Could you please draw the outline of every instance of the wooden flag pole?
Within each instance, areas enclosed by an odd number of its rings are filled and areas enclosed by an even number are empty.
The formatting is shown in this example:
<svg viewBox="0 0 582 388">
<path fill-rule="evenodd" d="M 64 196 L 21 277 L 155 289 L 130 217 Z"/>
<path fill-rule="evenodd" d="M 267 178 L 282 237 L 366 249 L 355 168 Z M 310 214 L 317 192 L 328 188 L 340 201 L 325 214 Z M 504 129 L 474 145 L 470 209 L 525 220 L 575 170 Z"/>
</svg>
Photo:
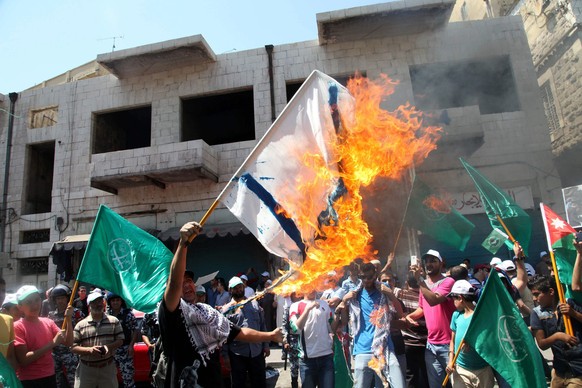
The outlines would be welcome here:
<svg viewBox="0 0 582 388">
<path fill-rule="evenodd" d="M 202 227 L 205 223 L 211 214 L 215 209 L 218 205 L 222 196 L 222 192 L 214 201 L 211 205 L 210 207 L 199 222 L 199 225 Z M 186 244 L 187 247 L 193 240 L 196 236 L 196 234 L 190 236 Z"/>
<path fill-rule="evenodd" d="M 567 303 L 566 300 L 564 290 L 559 278 L 559 274 L 553 250 L 549 247 L 550 254 L 554 276 L 558 293 L 560 303 Z M 569 315 L 563 315 L 564 322 L 565 328 L 566 333 L 572 336 L 574 335 L 574 333 L 571 320 Z"/>
<path fill-rule="evenodd" d="M 560 303 L 566 303 L 564 291 L 561 283 L 560 282 L 556 264 L 554 256 L 552 249 L 550 249 L 550 252 L 556 285 Z M 564 321 L 566 333 L 570 335 L 574 335 L 570 317 L 564 314 Z M 517 242 L 499 215 L 496 214 L 496 217 L 503 227 L 506 233 L 514 244 Z"/>
<path fill-rule="evenodd" d="M 461 341 L 457 350 L 455 353 L 453 360 L 453 365 L 455 364 L 460 353 L 464 345 L 464 337 Z M 447 372 L 446 376 L 442 384 L 442 387 L 445 387 L 447 384 L 450 377 L 450 374 Z"/>
<path fill-rule="evenodd" d="M 75 297 L 79 284 L 78 280 L 76 278 L 75 281 L 70 298 L 67 308 L 73 304 Z M 67 318 L 66 314 L 61 329 L 64 330 L 66 329 L 68 317 Z"/>
</svg>

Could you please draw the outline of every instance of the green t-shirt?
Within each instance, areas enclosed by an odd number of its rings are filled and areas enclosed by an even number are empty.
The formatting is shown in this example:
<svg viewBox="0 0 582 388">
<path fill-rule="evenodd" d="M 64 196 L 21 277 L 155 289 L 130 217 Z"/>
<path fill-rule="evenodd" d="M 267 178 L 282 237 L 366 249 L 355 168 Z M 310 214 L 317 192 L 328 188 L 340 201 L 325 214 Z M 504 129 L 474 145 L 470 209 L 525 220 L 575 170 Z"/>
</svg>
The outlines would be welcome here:
<svg viewBox="0 0 582 388">
<path fill-rule="evenodd" d="M 452 317 L 450 326 L 452 331 L 455 332 L 455 347 L 454 351 L 456 352 L 459 347 L 461 341 L 464 337 L 472 319 L 472 315 L 468 317 L 464 317 L 464 312 L 455 311 Z M 467 351 L 467 343 L 464 351 L 463 349 L 457 359 L 457 364 L 466 369 L 471 370 L 479 370 L 489 365 L 480 357 L 475 350 L 471 348 Z"/>
</svg>

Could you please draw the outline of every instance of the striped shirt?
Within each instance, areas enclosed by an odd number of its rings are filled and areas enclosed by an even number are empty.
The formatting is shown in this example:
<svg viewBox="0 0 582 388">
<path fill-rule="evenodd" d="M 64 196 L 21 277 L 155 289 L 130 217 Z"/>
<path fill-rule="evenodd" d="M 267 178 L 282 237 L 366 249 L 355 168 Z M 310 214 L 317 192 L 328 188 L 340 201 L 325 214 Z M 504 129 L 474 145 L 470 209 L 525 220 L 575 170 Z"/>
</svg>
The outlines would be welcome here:
<svg viewBox="0 0 582 388">
<path fill-rule="evenodd" d="M 125 338 L 121 324 L 117 318 L 104 313 L 102 319 L 98 321 L 93 320 L 92 316 L 90 315 L 78 323 L 77 324 L 74 329 L 74 346 L 91 347 L 105 345 L 107 345 L 119 339 L 123 340 Z M 98 355 L 83 355 L 80 359 L 91 362 L 108 360 Z"/>
</svg>

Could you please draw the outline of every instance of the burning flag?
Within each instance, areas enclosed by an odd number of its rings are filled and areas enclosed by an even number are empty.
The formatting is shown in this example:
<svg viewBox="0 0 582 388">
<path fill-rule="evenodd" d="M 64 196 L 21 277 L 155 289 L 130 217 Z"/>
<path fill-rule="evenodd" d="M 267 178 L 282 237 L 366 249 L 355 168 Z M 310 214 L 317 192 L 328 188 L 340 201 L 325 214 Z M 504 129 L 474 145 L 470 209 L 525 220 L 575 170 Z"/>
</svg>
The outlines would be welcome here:
<svg viewBox="0 0 582 388">
<path fill-rule="evenodd" d="M 485 208 L 486 213 L 492 227 L 502 230 L 504 229 L 497 217 L 498 216 L 502 219 L 513 236 L 519 243 L 527 257 L 531 234 L 531 221 L 529 215 L 514 202 L 507 193 L 486 178 L 464 160 L 460 158 L 461 162 L 472 179 L 480 195 Z M 510 250 L 513 248 L 513 243 L 508 240 L 506 244 Z"/>
<path fill-rule="evenodd" d="M 421 231 L 426 234 L 439 241 L 463 251 L 470 238 L 471 233 L 475 226 L 467 219 L 449 204 L 434 194 L 430 188 L 416 176 L 414 182 L 406 217 L 406 224 Z"/>
<path fill-rule="evenodd" d="M 315 70 L 307 79 L 231 180 L 219 198 L 257 238 L 269 252 L 290 260 L 295 269 L 300 268 L 298 277 L 285 283 L 283 291 L 316 289 L 328 271 L 347 265 L 356 257 L 371 258 L 374 253 L 370 244 L 372 237 L 362 216 L 362 199 L 360 188 L 371 184 L 378 175 L 398 180 L 411 165 L 421 163 L 436 146 L 440 128 L 422 126 L 421 113 L 409 106 L 400 106 L 394 113 L 380 109 L 381 100 L 393 92 L 394 83 L 384 76 L 377 84 L 359 76 L 350 81 L 347 89 L 328 76 Z"/>
</svg>

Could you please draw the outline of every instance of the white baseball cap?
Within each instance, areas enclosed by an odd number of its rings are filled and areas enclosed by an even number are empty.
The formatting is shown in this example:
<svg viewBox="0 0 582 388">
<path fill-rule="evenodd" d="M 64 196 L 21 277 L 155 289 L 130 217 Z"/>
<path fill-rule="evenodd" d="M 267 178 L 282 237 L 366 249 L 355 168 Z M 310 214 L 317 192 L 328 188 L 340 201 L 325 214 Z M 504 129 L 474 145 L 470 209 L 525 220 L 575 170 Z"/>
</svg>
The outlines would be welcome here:
<svg viewBox="0 0 582 388">
<path fill-rule="evenodd" d="M 233 288 L 240 284 L 244 284 L 243 283 L 240 277 L 233 276 L 229 281 L 229 285 L 228 283 L 229 290 L 231 288 Z"/>
<path fill-rule="evenodd" d="M 2 304 L 2 307 L 6 307 L 10 305 L 16 305 L 17 303 L 17 298 L 15 293 L 7 293 L 4 300 Z"/>
<path fill-rule="evenodd" d="M 461 279 L 463 280 L 457 280 L 454 284 L 449 295 L 475 295 L 475 289 L 467 280 Z"/>
<path fill-rule="evenodd" d="M 381 264 L 380 260 L 376 259 L 374 259 L 369 262 L 375 265 L 381 265 Z"/>
<path fill-rule="evenodd" d="M 21 302 L 29 296 L 35 293 L 37 293 L 40 295 L 39 291 L 35 286 L 31 285 L 24 285 L 17 290 L 16 294 L 16 298 L 19 304 Z"/>
<path fill-rule="evenodd" d="M 525 268 L 528 276 L 534 276 L 536 273 L 534 268 L 531 264 L 527 263 L 525 263 Z"/>
<path fill-rule="evenodd" d="M 196 289 L 196 293 L 205 293 L 206 295 L 206 290 L 203 285 L 198 285 Z"/>
<path fill-rule="evenodd" d="M 240 276 L 241 281 L 242 280 L 244 280 L 248 281 L 248 277 L 244 274 Z"/>
<path fill-rule="evenodd" d="M 509 260 L 505 260 L 500 264 L 498 266 L 499 268 L 506 272 L 508 271 L 512 271 L 516 269 L 516 267 L 513 261 Z"/>
<path fill-rule="evenodd" d="M 268 277 L 270 277 L 270 275 L 268 271 L 263 271 L 265 272 L 261 273 L 261 276 Z"/>
<path fill-rule="evenodd" d="M 104 297 L 102 293 L 99 289 L 96 289 L 90 293 L 89 294 L 87 297 L 87 303 L 91 304 L 90 303 L 100 298 L 102 298 Z"/>
<path fill-rule="evenodd" d="M 544 257 L 545 256 L 549 255 L 547 251 L 541 251 L 540 254 L 540 258 Z"/>
<path fill-rule="evenodd" d="M 422 257 L 423 260 L 425 260 L 427 256 L 432 256 L 438 258 L 441 263 L 443 260 L 439 252 L 435 250 L 431 249 L 429 249 Z"/>
<path fill-rule="evenodd" d="M 493 257 L 490 262 L 490 266 L 494 267 L 499 265 L 503 262 L 502 261 L 501 259 L 497 257 Z"/>
</svg>

